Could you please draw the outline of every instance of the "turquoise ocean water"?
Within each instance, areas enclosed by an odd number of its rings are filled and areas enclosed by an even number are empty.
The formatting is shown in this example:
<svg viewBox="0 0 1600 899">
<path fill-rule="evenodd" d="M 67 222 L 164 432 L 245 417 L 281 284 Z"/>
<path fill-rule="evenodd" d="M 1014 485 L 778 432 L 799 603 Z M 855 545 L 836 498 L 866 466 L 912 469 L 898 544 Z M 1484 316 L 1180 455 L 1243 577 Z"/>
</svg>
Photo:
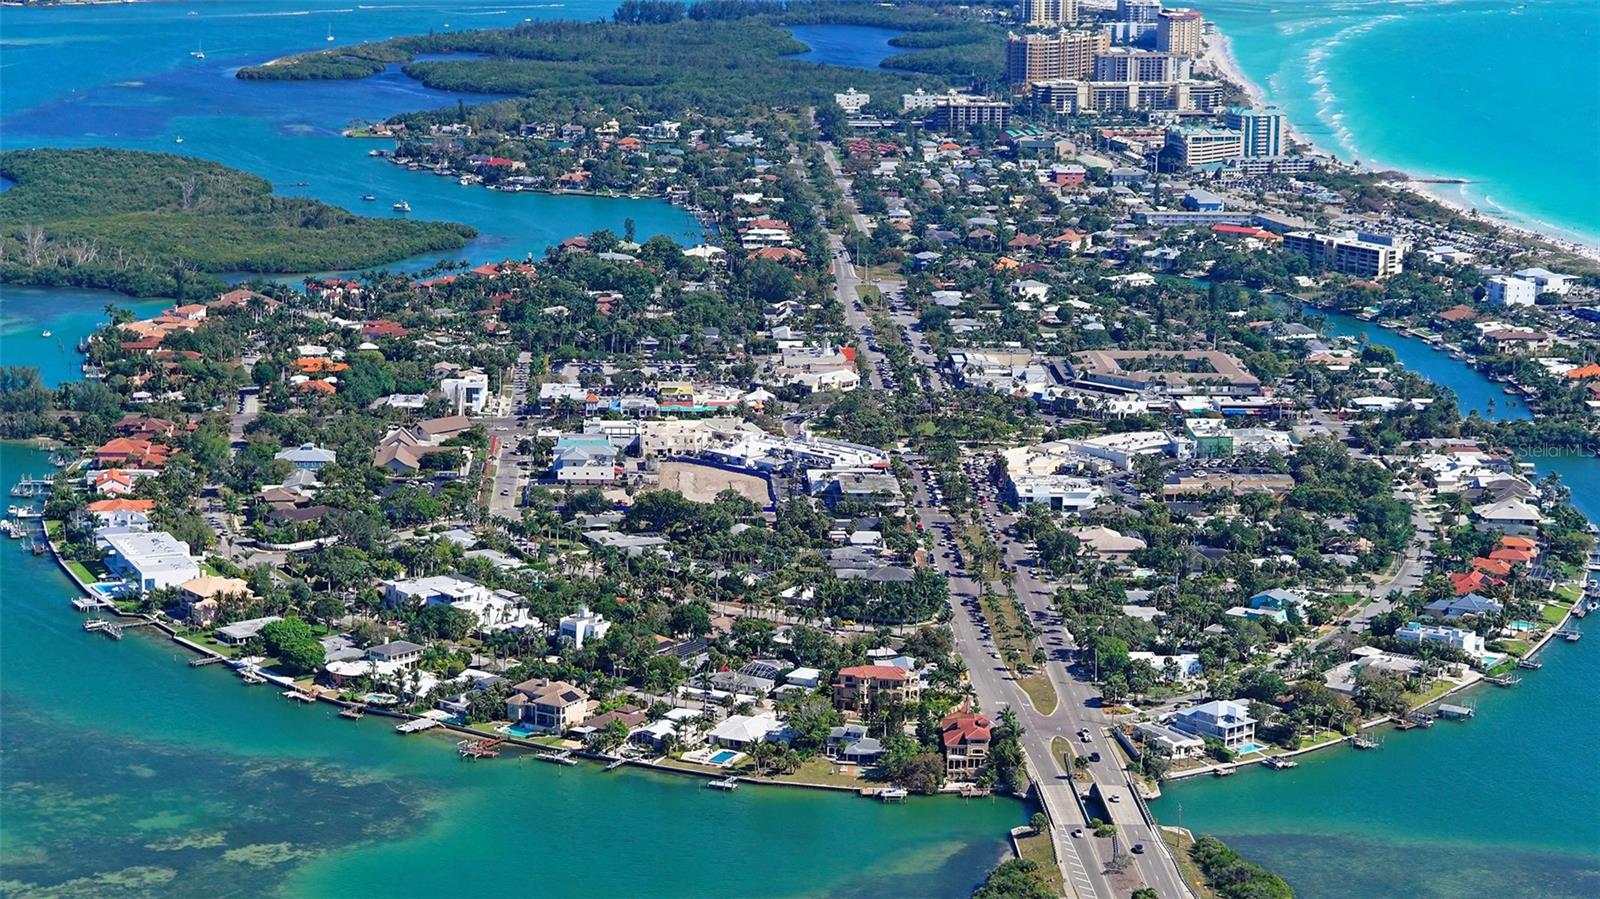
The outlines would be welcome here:
<svg viewBox="0 0 1600 899">
<path fill-rule="evenodd" d="M 1600 25 L 1590 0 L 1217 0 L 1197 5 L 1229 36 L 1245 73 L 1288 113 L 1296 128 L 1319 146 L 1363 163 L 1398 168 L 1418 176 L 1467 178 L 1474 183 L 1437 187 L 1441 195 L 1522 225 L 1548 228 L 1591 244 L 1600 244 L 1600 72 Z"/>
</svg>

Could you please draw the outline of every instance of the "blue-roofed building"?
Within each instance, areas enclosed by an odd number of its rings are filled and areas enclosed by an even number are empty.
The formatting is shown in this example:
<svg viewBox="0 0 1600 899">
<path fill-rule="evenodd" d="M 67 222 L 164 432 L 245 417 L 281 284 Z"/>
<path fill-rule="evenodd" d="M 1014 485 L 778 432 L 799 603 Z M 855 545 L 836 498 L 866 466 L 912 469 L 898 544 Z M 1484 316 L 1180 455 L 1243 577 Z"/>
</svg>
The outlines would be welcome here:
<svg viewBox="0 0 1600 899">
<path fill-rule="evenodd" d="M 552 472 L 559 483 L 609 484 L 615 481 L 617 450 L 605 435 L 563 435 L 557 441 L 553 453 Z"/>
<path fill-rule="evenodd" d="M 1424 611 L 1431 616 L 1440 619 L 1458 618 L 1467 615 L 1497 615 L 1502 613 L 1504 608 L 1500 602 L 1477 593 L 1469 593 L 1464 596 L 1438 600 L 1424 607 Z"/>
</svg>

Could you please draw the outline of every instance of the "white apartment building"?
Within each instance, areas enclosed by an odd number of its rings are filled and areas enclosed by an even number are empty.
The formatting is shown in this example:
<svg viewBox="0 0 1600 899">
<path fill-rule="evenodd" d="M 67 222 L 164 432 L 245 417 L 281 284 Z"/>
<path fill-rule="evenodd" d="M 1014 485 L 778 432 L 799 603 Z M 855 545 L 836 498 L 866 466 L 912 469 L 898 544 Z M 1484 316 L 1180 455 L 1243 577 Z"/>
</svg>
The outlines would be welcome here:
<svg viewBox="0 0 1600 899">
<path fill-rule="evenodd" d="M 1534 281 L 1502 274 L 1490 277 L 1486 282 L 1486 298 L 1493 304 L 1506 307 L 1517 306 L 1534 306 L 1538 291 L 1538 286 Z"/>
</svg>

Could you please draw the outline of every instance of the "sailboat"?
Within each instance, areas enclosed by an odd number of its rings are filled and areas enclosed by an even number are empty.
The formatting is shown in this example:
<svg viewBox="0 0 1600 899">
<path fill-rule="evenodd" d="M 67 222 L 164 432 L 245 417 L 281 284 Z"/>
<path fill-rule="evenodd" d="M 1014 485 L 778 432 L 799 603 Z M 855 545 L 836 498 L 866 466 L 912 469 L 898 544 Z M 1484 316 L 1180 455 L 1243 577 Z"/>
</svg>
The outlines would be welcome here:
<svg viewBox="0 0 1600 899">
<path fill-rule="evenodd" d="M 203 50 L 203 42 L 197 42 L 197 49 L 190 54 L 193 58 L 202 60 L 205 59 L 205 54 Z"/>
<path fill-rule="evenodd" d="M 375 194 L 373 191 L 372 179 L 369 177 L 368 191 L 361 196 L 361 201 L 372 202 L 376 200 Z"/>
<path fill-rule="evenodd" d="M 402 200 L 393 204 L 392 208 L 395 212 L 406 213 L 410 212 L 411 208 L 408 202 Z"/>
<path fill-rule="evenodd" d="M 326 39 L 327 42 L 333 42 L 335 39 L 331 32 L 331 25 L 329 25 L 328 28 Z"/>
</svg>

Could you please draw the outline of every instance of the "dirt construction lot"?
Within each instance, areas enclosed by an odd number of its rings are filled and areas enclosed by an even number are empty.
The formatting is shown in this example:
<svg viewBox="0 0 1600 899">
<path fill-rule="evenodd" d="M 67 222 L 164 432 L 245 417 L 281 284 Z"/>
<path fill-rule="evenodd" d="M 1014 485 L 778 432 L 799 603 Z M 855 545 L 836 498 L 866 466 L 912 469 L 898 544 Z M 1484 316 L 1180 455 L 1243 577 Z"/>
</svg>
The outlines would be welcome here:
<svg viewBox="0 0 1600 899">
<path fill-rule="evenodd" d="M 763 507 L 771 502 L 767 481 L 759 476 L 726 471 L 715 467 L 677 461 L 663 462 L 659 471 L 661 488 L 675 491 L 695 502 L 710 503 L 724 490 L 730 489 Z"/>
</svg>

